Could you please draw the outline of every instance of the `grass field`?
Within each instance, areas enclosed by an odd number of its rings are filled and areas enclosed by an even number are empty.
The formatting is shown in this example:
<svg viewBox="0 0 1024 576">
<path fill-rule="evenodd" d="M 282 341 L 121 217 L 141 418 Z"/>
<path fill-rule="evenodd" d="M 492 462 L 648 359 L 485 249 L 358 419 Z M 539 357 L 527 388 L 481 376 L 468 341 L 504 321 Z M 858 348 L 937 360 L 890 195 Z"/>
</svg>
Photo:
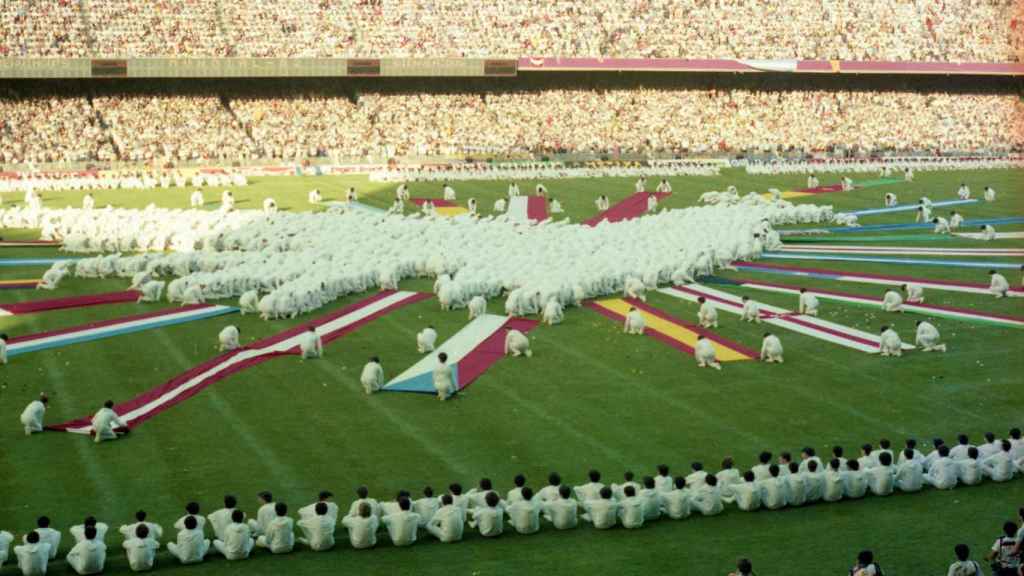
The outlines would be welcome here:
<svg viewBox="0 0 1024 576">
<path fill-rule="evenodd" d="M 90 513 L 114 526 L 127 522 L 140 507 L 168 529 L 188 500 L 198 500 L 209 514 L 227 493 L 238 494 L 246 512 L 255 513 L 257 491 L 268 489 L 294 509 L 311 501 L 320 489 L 332 489 L 345 508 L 355 486 L 366 483 L 377 498 L 458 481 L 468 488 L 487 475 L 504 492 L 518 472 L 539 489 L 552 469 L 577 485 L 591 467 L 617 482 L 626 469 L 645 476 L 662 462 L 681 472 L 697 459 L 714 469 L 729 454 L 745 469 L 761 450 L 794 452 L 809 444 L 823 453 L 840 444 L 852 455 L 863 442 L 914 437 L 930 450 L 930 438 L 996 432 L 1023 425 L 1020 374 L 1024 373 L 1022 331 L 943 320 L 936 322 L 950 346 L 948 354 L 911 353 L 898 360 L 864 354 L 777 329 L 786 349 L 786 364 L 729 363 L 722 372 L 697 369 L 693 360 L 650 338 L 625 337 L 620 327 L 591 310 L 568 310 L 564 324 L 531 332 L 534 358 L 502 360 L 452 403 L 412 394 L 363 395 L 357 376 L 368 355 L 379 354 L 389 376 L 416 362 L 415 332 L 432 322 L 443 340 L 466 323 L 465 310 L 443 314 L 433 299 L 401 309 L 332 344 L 320 362 L 279 358 L 225 380 L 141 426 L 128 439 L 94 446 L 86 437 L 51 432 L 25 439 L 16 418 L 40 389 L 50 392 L 49 423 L 89 414 L 105 399 L 126 400 L 215 355 L 216 334 L 227 322 L 240 326 L 245 343 L 307 320 L 264 322 L 250 316 L 226 317 L 18 357 L 0 371 L 0 528 L 22 535 L 44 513 L 63 530 Z M 638 531 L 596 531 L 587 526 L 565 534 L 547 527 L 533 537 L 510 534 L 489 542 L 468 531 L 464 543 L 444 546 L 429 538 L 408 549 L 394 549 L 384 536 L 376 551 L 352 551 L 339 530 L 339 548 L 320 555 L 303 550 L 282 558 L 259 551 L 243 567 L 249 574 L 607 574 L 726 574 L 740 555 L 752 558 L 757 574 L 843 574 L 861 548 L 872 548 L 887 574 L 944 574 L 955 543 L 967 542 L 979 557 L 1024 502 L 1024 479 L 1013 482 L 748 514 L 730 509 L 720 517 L 658 522 Z M 916 181 L 797 200 L 832 204 L 839 210 L 881 206 L 883 193 L 894 190 L 905 203 L 927 193 L 933 200 L 953 198 L 962 180 L 978 195 L 986 184 L 999 191 L 999 201 L 960 210 L 969 218 L 1024 214 L 1024 174 L 1010 170 L 961 173 L 918 173 Z M 269 195 L 284 209 L 305 210 L 306 191 L 318 186 L 327 199 L 340 199 L 346 186 L 356 185 L 366 204 L 390 206 L 395 185 L 374 185 L 360 177 L 283 177 L 259 179 L 235 192 L 239 208 L 256 208 Z M 802 176 L 756 177 L 730 169 L 718 177 L 673 178 L 674 194 L 661 206 L 688 207 L 703 192 L 735 184 L 740 191 L 802 188 Z M 166 307 L 129 304 L 0 318 L 0 330 L 15 336 Z M 545 182 L 575 222 L 595 215 L 594 199 L 603 192 L 615 202 L 631 193 L 632 181 L 610 178 Z M 985 271 L 944 266 L 793 262 L 800 265 L 987 283 Z M 822 317 L 875 332 L 883 322 L 896 325 L 905 340 L 912 340 L 915 317 L 822 301 Z M 189 190 L 98 192 L 96 206 L 187 206 Z M 1024 317 L 1024 301 L 927 291 L 928 301 Z M 54 293 L 0 290 L 0 302 L 119 290 L 126 280 L 68 280 Z M 237 573 L 238 568 L 213 555 L 204 565 L 180 567 L 161 551 L 158 571 L 202 575 Z M 719 334 L 756 349 L 763 330 L 722 312 Z M 474 195 L 486 214 L 506 183 L 463 182 L 454 184 L 461 202 Z M 654 293 L 648 303 L 692 323 L 697 307 Z M 882 287 L 807 279 L 801 284 L 881 297 Z M 1023 247 L 1022 241 L 943 240 L 915 245 Z M 109 574 L 129 571 L 116 534 L 110 535 Z M 43 198 L 50 207 L 80 206 L 80 193 L 50 193 Z M 0 258 L 54 255 L 51 248 L 0 248 Z M 39 276 L 44 269 L 0 267 L 0 280 Z M 794 309 L 795 297 L 757 292 L 752 297 Z M 725 272 L 727 277 L 797 283 L 797 278 Z M 913 220 L 912 213 L 864 217 L 863 224 Z M 440 184 L 411 184 L 412 195 L 440 197 Z M 4 238 L 35 238 L 33 230 L 2 230 Z M 404 281 L 405 289 L 429 290 L 432 280 Z M 364 297 L 356 294 L 334 304 L 326 312 Z M 50 573 L 70 571 L 61 560 Z M 1017 285 L 1019 272 L 1006 274 Z"/>
</svg>

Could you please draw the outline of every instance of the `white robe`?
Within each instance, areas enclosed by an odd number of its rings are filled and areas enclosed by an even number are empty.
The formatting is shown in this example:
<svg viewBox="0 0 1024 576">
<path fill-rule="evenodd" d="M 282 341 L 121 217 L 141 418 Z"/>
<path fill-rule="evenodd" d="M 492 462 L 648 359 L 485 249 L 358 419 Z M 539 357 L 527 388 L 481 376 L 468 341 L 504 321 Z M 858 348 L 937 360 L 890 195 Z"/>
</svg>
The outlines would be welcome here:
<svg viewBox="0 0 1024 576">
<path fill-rule="evenodd" d="M 773 335 L 769 335 L 763 338 L 760 356 L 761 360 L 770 363 L 774 362 L 783 363 L 783 348 L 781 342 L 777 336 Z"/>
<path fill-rule="evenodd" d="M 563 308 L 559 301 L 555 299 L 552 299 L 546 304 L 543 315 L 543 322 L 549 325 L 553 325 L 561 323 L 564 318 Z"/>
<path fill-rule="evenodd" d="M 800 295 L 799 300 L 799 307 L 798 312 L 801 314 L 806 314 L 812 316 L 817 316 L 819 303 L 817 298 L 809 292 L 805 292 Z"/>
<path fill-rule="evenodd" d="M 45 413 L 46 405 L 39 400 L 34 400 L 25 408 L 20 417 L 21 422 L 27 435 L 37 432 L 43 431 L 43 420 Z"/>
<path fill-rule="evenodd" d="M 907 296 L 905 301 L 909 303 L 924 303 L 923 287 L 916 284 L 907 284 L 906 287 Z"/>
<path fill-rule="evenodd" d="M 710 301 L 706 301 L 700 305 L 698 313 L 698 320 L 700 325 L 705 328 L 718 327 L 718 317 L 717 310 Z"/>
<path fill-rule="evenodd" d="M 437 332 L 432 328 L 428 327 L 425 328 L 417 334 L 417 349 L 419 353 L 428 353 L 434 351 L 437 338 Z"/>
<path fill-rule="evenodd" d="M 921 347 L 922 351 L 927 352 L 938 350 L 945 352 L 947 348 L 945 344 L 940 343 L 941 338 L 939 332 L 935 326 L 926 321 L 922 321 L 917 327 L 915 342 L 917 346 Z"/>
<path fill-rule="evenodd" d="M 259 295 L 258 291 L 254 290 L 249 290 L 242 294 L 239 300 L 240 313 L 243 315 L 247 313 L 258 313 Z"/>
<path fill-rule="evenodd" d="M 218 338 L 219 340 L 219 351 L 229 351 L 239 348 L 239 330 L 233 325 L 229 325 L 220 331 Z"/>
<path fill-rule="evenodd" d="M 364 388 L 365 394 L 371 394 L 380 390 L 383 386 L 384 382 L 384 378 L 382 366 L 378 363 L 371 361 L 366 364 L 363 369 L 360 377 L 360 381 Z"/>
<path fill-rule="evenodd" d="M 299 343 L 301 356 L 303 359 L 323 357 L 323 346 L 321 336 L 315 332 L 306 331 L 301 335 Z"/>
<path fill-rule="evenodd" d="M 624 324 L 624 332 L 628 334 L 632 334 L 643 335 L 645 328 L 645 320 L 642 314 L 638 311 L 634 310 L 627 314 Z"/>
<path fill-rule="evenodd" d="M 748 322 L 761 323 L 760 316 L 760 311 L 758 303 L 752 300 L 748 299 L 744 304 L 742 312 L 741 319 Z"/>
<path fill-rule="evenodd" d="M 903 299 L 900 293 L 894 290 L 889 290 L 884 295 L 882 306 L 883 310 L 887 312 L 901 312 L 902 310 Z"/>
<path fill-rule="evenodd" d="M 895 330 L 890 328 L 881 333 L 880 339 L 880 352 L 882 356 L 902 356 L 902 342 Z"/>
<path fill-rule="evenodd" d="M 991 275 L 989 291 L 990 290 L 997 298 L 1006 297 L 1009 290 L 1009 285 L 1007 280 L 1001 273 L 995 273 Z"/>
<path fill-rule="evenodd" d="M 456 387 L 450 367 L 443 363 L 439 363 L 432 373 L 432 378 L 434 386 L 440 400 L 445 400 L 450 396 L 456 392 Z"/>
<path fill-rule="evenodd" d="M 716 369 L 721 369 L 721 365 L 717 362 L 715 349 L 710 339 L 704 338 L 698 340 L 694 348 L 695 352 L 694 354 L 699 367 L 704 367 L 709 366 Z"/>
<path fill-rule="evenodd" d="M 471 320 L 482 315 L 486 314 L 486 310 L 487 304 L 485 299 L 481 296 L 477 295 L 471 299 L 468 306 L 469 310 L 469 319 Z"/>
<path fill-rule="evenodd" d="M 202 192 L 197 190 L 191 194 L 190 199 L 190 208 L 201 208 L 204 204 L 204 198 Z"/>
<path fill-rule="evenodd" d="M 94 441 L 97 443 L 107 440 L 113 440 L 119 438 L 115 432 L 115 428 L 123 428 L 128 426 L 112 409 L 104 407 L 99 410 L 93 417 L 91 421 L 92 427 L 94 434 Z"/>
<path fill-rule="evenodd" d="M 506 336 L 504 348 L 505 355 L 511 355 L 515 357 L 523 355 L 531 358 L 532 354 L 529 340 L 525 334 L 518 330 L 509 330 Z"/>
</svg>

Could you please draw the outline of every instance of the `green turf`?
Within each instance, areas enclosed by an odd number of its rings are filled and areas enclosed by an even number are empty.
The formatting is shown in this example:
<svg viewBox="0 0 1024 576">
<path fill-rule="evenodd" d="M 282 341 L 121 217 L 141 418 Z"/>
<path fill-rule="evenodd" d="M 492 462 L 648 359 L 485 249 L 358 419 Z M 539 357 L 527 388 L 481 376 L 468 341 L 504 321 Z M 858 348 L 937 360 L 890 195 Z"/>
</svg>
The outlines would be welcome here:
<svg viewBox="0 0 1024 576">
<path fill-rule="evenodd" d="M 582 483 L 586 469 L 597 467 L 612 481 L 627 469 L 646 475 L 662 462 L 681 472 L 695 459 L 714 469 L 729 454 L 745 469 L 761 449 L 797 451 L 808 443 L 823 453 L 840 444 L 853 454 L 862 442 L 917 437 L 927 446 L 934 435 L 951 441 L 957 432 L 998 432 L 1022 425 L 1019 376 L 1024 370 L 1021 330 L 939 320 L 950 349 L 945 355 L 912 353 L 901 359 L 878 358 L 780 330 L 787 364 L 730 363 L 721 373 L 696 368 L 693 360 L 652 339 L 623 336 L 620 327 L 591 310 L 569 310 L 564 325 L 532 332 L 534 358 L 501 361 L 454 401 L 444 404 L 422 395 L 382 394 L 366 398 L 357 380 L 366 357 L 379 353 L 390 376 L 416 361 L 414 333 L 431 322 L 444 339 L 466 323 L 465 310 L 442 314 L 433 300 L 406 307 L 332 344 L 320 362 L 278 358 L 224 381 L 141 426 L 128 440 L 95 446 L 84 437 L 49 433 L 25 439 L 16 421 L 23 406 L 41 389 L 51 392 L 50 423 L 88 414 L 105 398 L 127 399 L 214 355 L 217 330 L 226 323 L 237 323 L 245 341 L 270 335 L 299 321 L 263 322 L 251 316 L 220 318 L 18 357 L 0 371 L 0 422 L 6 422 L 0 448 L 0 528 L 23 534 L 37 514 L 48 513 L 62 529 L 90 514 L 118 526 L 140 507 L 168 528 L 187 500 L 199 500 L 210 513 L 227 491 L 239 495 L 247 512 L 256 511 L 255 492 L 268 488 L 295 509 L 329 487 L 346 507 L 353 487 L 365 482 L 377 497 L 458 481 L 469 487 L 486 474 L 504 491 L 520 471 L 538 488 L 550 470 L 559 470 L 567 482 Z M 253 574 L 546 574 L 726 574 L 738 556 L 751 556 L 759 574 L 843 574 L 860 548 L 873 548 L 888 574 L 939 574 L 949 564 L 953 544 L 967 542 L 980 554 L 1024 500 L 1024 480 L 1011 483 L 749 514 L 730 510 L 721 517 L 659 522 L 636 532 L 581 530 L 484 540 L 473 534 L 459 545 L 441 545 L 427 538 L 410 549 L 393 549 L 384 537 L 378 551 L 354 552 L 344 544 L 324 555 L 301 551 L 282 559 L 259 551 L 243 568 Z M 953 198 L 961 180 L 977 191 L 992 184 L 1000 201 L 961 209 L 967 218 L 1022 214 L 1024 174 L 1007 170 L 964 173 L 919 173 L 915 182 L 797 199 L 848 210 L 881 206 L 883 193 L 894 190 L 905 203 L 926 192 L 933 200 Z M 367 204 L 387 207 L 397 184 L 372 184 L 360 177 L 254 178 L 251 186 L 234 191 L 240 208 L 256 208 L 268 194 L 284 209 L 305 210 L 306 191 L 317 186 L 332 200 L 354 184 Z M 743 192 L 803 187 L 803 176 L 758 177 L 731 169 L 719 177 L 673 178 L 674 193 L 661 206 L 692 206 L 700 193 L 734 184 Z M 617 201 L 633 192 L 631 178 L 545 181 L 575 222 L 593 216 L 598 193 Z M 125 304 L 0 319 L 0 329 L 15 336 L 164 307 Z M 984 270 L 835 262 L 780 261 L 804 266 L 984 282 Z M 872 331 L 890 322 L 909 340 L 915 319 L 823 300 L 822 316 Z M 184 206 L 188 190 L 95 192 L 97 204 Z M 928 302 L 1024 316 L 1022 302 L 927 290 Z M 54 293 L 0 290 L 0 302 L 124 289 L 126 280 L 68 280 Z M 727 271 L 723 277 L 752 278 L 880 296 L 883 287 Z M 507 184 L 496 182 L 456 182 L 460 203 L 475 195 L 485 215 Z M 720 334 L 755 348 L 763 330 L 722 312 Z M 161 552 L 158 570 L 200 575 L 233 573 L 241 569 L 215 557 L 202 566 L 177 567 Z M 650 304 L 692 322 L 696 306 L 653 293 Z M 1021 247 L 1024 242 L 956 239 L 936 246 Z M 0 248 L 0 258 L 51 256 L 53 248 Z M 128 571 L 116 534 L 111 535 L 110 573 Z M 47 206 L 80 205 L 80 193 L 45 193 Z M 44 268 L 0 268 L 0 279 L 32 277 Z M 412 196 L 440 196 L 440 183 L 411 183 Z M 864 217 L 861 223 L 912 222 L 912 213 Z M 793 308 L 792 296 L 752 291 L 761 301 Z M 405 289 L 429 290 L 431 280 L 404 281 Z M 2 231 L 4 238 L 33 238 L 33 231 Z M 337 302 L 322 313 L 360 299 L 358 294 Z M 67 573 L 62 560 L 51 572 Z M 210 201 L 220 189 L 206 189 Z M 822 185 L 840 178 L 824 175 Z"/>
</svg>

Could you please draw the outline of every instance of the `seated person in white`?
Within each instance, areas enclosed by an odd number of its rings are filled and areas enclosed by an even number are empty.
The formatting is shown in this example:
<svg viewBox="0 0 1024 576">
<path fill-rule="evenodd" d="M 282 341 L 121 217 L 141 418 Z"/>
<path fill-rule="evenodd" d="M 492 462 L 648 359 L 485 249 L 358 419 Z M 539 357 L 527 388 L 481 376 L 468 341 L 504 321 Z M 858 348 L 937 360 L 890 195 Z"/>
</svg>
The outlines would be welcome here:
<svg viewBox="0 0 1024 576">
<path fill-rule="evenodd" d="M 426 353 L 434 351 L 437 338 L 437 333 L 433 326 L 428 326 L 419 332 L 416 337 L 417 343 L 417 349 L 419 353 Z"/>
<path fill-rule="evenodd" d="M 372 394 L 380 390 L 384 384 L 384 376 L 383 369 L 381 365 L 379 357 L 375 356 L 370 358 L 369 362 L 364 367 L 360 376 L 360 380 L 366 394 Z"/>
</svg>

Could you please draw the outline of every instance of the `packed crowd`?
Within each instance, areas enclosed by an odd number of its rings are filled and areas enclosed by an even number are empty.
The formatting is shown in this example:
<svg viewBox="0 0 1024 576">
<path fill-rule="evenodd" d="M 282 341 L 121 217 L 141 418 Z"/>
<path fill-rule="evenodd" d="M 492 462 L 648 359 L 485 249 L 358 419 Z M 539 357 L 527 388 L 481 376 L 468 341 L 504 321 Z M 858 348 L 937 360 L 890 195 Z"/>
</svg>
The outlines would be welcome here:
<svg viewBox="0 0 1024 576">
<path fill-rule="evenodd" d="M 673 477 L 668 465 L 658 465 L 655 474 L 639 478 L 627 470 L 620 482 L 606 482 L 599 470 L 589 470 L 585 483 L 571 485 L 557 471 L 549 474 L 543 487 L 532 488 L 523 474 L 514 476 L 510 490 L 502 495 L 489 477 L 468 490 L 456 481 L 439 495 L 428 485 L 419 498 L 402 489 L 393 500 L 376 500 L 366 486 L 359 486 L 344 516 L 331 491 L 321 491 L 315 501 L 295 511 L 268 491 L 259 492 L 256 514 L 248 518 L 235 495 L 224 496 L 223 507 L 204 516 L 199 502 L 189 502 L 173 527 L 178 532 L 166 542 L 171 562 L 196 565 L 215 552 L 230 561 L 245 561 L 259 548 L 270 554 L 291 554 L 298 543 L 318 553 L 334 549 L 338 523 L 344 528 L 351 550 L 372 549 L 386 538 L 395 547 L 411 546 L 428 536 L 446 544 L 458 543 L 474 531 L 487 540 L 509 533 L 532 535 L 544 530 L 568 531 L 588 523 L 595 529 L 640 529 L 653 522 L 680 521 L 692 517 L 715 516 L 732 507 L 743 512 L 789 508 L 919 491 L 927 487 L 944 490 L 990 482 L 1010 482 L 1023 471 L 1024 445 L 1020 428 L 1013 428 L 1005 440 L 986 432 L 984 444 L 975 445 L 962 433 L 952 445 L 936 438 L 928 455 L 918 449 L 917 441 L 909 438 L 901 450 L 883 438 L 877 445 L 863 444 L 857 454 L 848 455 L 841 446 L 833 446 L 829 454 L 819 458 L 814 447 L 804 447 L 796 458 L 789 452 L 760 452 L 757 463 L 742 473 L 730 456 L 724 459 L 716 473 L 697 460 L 688 471 Z M 103 572 L 108 551 L 105 539 L 111 527 L 91 516 L 68 530 L 74 542 L 65 548 L 67 564 L 80 575 Z M 49 562 L 57 558 L 63 538 L 48 516 L 40 516 L 35 529 L 26 530 L 14 552 L 24 576 L 45 575 Z M 152 570 L 164 538 L 164 527 L 151 521 L 144 510 L 118 529 L 132 571 Z M 1024 509 L 1020 510 L 1021 525 L 1007 521 L 985 556 L 998 576 L 1019 576 L 1024 540 Z M 984 576 L 976 560 L 970 560 L 967 545 L 959 545 L 949 575 Z M 881 576 L 881 569 L 870 551 L 862 551 L 850 573 L 854 576 Z M 16 535 L 0 530 L 0 565 Z M 734 574 L 750 575 L 750 562 L 741 560 Z M 26 411 L 38 404 L 45 410 L 45 400 L 31 403 Z"/>
<path fill-rule="evenodd" d="M 807 59 L 985 62 L 1020 61 L 1023 45 L 1020 23 L 1024 18 L 1013 0 L 928 0 L 800 1 L 726 0 L 718 3 L 695 0 L 577 0 L 539 5 L 521 0 L 484 5 L 468 0 L 447 0 L 443 2 L 326 0 L 313 3 L 296 0 L 226 2 L 219 0 L 147 0 L 122 9 L 117 2 L 82 2 L 78 0 L 11 0 L 0 4 L 0 56 L 226 56 L 277 57 L 506 57 L 537 56 Z"/>
<path fill-rule="evenodd" d="M 423 93 L 364 93 L 356 99 L 304 97 L 228 100 L 213 96 L 100 95 L 89 101 L 82 98 L 0 99 L 0 160 L 11 163 L 47 160 L 110 159 L 114 147 L 122 160 L 223 160 L 271 158 L 298 160 L 314 157 L 387 157 L 413 155 L 469 155 L 479 153 L 608 153 L 663 154 L 848 150 L 1007 151 L 1024 146 L 1024 104 L 1016 95 L 841 91 L 662 90 L 637 88 L 602 91 L 586 90 L 437 94 Z"/>
<path fill-rule="evenodd" d="M 123 160 L 142 161 L 231 160 L 254 156 L 254 144 L 239 127 L 235 118 L 216 96 L 167 96 L 158 98 L 119 96 L 100 96 L 92 99 L 92 105 L 107 125 L 112 139 Z"/>
</svg>

